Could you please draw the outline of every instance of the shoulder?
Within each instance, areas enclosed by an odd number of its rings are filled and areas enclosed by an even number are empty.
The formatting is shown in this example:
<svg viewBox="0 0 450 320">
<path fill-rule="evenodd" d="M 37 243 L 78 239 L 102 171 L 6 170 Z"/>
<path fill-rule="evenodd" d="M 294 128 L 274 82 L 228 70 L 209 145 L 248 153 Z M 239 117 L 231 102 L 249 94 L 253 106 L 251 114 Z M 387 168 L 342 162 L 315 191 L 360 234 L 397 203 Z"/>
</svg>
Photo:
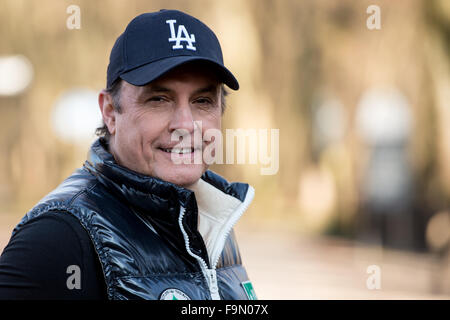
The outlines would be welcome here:
<svg viewBox="0 0 450 320">
<path fill-rule="evenodd" d="M 87 281 L 97 284 L 101 284 L 101 268 L 88 234 L 76 218 L 65 212 L 52 212 L 38 216 L 22 226 L 11 238 L 0 258 L 0 298 L 4 294 L 11 298 L 46 298 L 61 299 L 75 297 L 79 298 L 88 297 L 95 292 L 94 296 L 100 292 L 99 285 L 93 286 L 89 285 Z M 67 286 L 68 273 L 72 270 L 76 265 L 84 277 L 80 278 L 87 291 L 81 292 L 70 290 Z"/>
<path fill-rule="evenodd" d="M 40 246 L 43 249 L 42 254 L 46 254 L 51 249 L 58 249 L 56 252 L 63 251 L 69 246 L 72 250 L 82 250 L 82 245 L 86 240 L 89 241 L 88 235 L 79 222 L 78 219 L 67 212 L 62 211 L 58 212 L 47 212 L 31 219 L 16 232 L 11 239 L 11 242 L 18 241 L 28 244 L 32 247 Z M 54 251 L 48 253 L 53 255 Z"/>
</svg>

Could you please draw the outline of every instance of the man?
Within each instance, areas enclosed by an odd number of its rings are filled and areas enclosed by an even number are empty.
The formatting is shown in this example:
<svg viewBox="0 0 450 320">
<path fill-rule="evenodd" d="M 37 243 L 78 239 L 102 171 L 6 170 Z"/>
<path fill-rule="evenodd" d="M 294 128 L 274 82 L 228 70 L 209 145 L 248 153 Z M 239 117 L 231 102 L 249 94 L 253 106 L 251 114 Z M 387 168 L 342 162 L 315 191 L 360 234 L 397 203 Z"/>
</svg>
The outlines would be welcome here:
<svg viewBox="0 0 450 320">
<path fill-rule="evenodd" d="M 0 299 L 40 299 L 252 299 L 256 297 L 241 260 L 232 228 L 252 200 L 254 192 L 250 185 L 239 183 L 230 183 L 207 169 L 205 161 L 194 161 L 211 142 L 206 139 L 194 139 L 209 129 L 220 129 L 225 95 L 223 83 L 236 91 L 239 87 L 237 80 L 224 66 L 219 42 L 213 32 L 199 20 L 176 10 L 162 10 L 158 12 L 142 14 L 131 21 L 112 49 L 107 74 L 107 89 L 99 93 L 99 104 L 105 126 L 98 130 L 103 136 L 93 144 L 85 164 L 33 208 L 14 229 L 12 237 L 0 259 Z"/>
</svg>

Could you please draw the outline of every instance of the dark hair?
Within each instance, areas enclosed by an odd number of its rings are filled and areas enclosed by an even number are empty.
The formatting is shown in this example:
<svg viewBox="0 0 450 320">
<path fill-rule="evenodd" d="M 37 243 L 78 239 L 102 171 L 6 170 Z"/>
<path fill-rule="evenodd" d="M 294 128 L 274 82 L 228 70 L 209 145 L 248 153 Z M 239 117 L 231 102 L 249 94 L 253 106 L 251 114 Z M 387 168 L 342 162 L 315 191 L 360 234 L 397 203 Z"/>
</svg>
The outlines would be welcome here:
<svg viewBox="0 0 450 320">
<path fill-rule="evenodd" d="M 121 111 L 120 100 L 120 96 L 122 84 L 122 80 L 120 78 L 113 82 L 113 83 L 110 87 L 104 90 L 110 95 L 112 99 L 112 103 L 115 110 L 120 113 Z M 102 120 L 102 126 L 96 128 L 95 133 L 98 136 L 102 138 L 108 143 L 110 137 L 110 133 L 106 125 Z M 226 97 L 228 94 L 228 92 L 223 84 L 221 86 L 221 110 L 223 115 L 226 105 Z"/>
<path fill-rule="evenodd" d="M 110 95 L 112 99 L 112 103 L 113 107 L 116 111 L 120 113 L 121 112 L 120 99 L 120 94 L 122 83 L 122 79 L 118 78 L 110 87 L 105 89 L 106 92 Z M 108 128 L 102 119 L 102 126 L 96 128 L 95 133 L 98 136 L 103 138 L 107 141 L 109 141 L 110 135 Z"/>
</svg>

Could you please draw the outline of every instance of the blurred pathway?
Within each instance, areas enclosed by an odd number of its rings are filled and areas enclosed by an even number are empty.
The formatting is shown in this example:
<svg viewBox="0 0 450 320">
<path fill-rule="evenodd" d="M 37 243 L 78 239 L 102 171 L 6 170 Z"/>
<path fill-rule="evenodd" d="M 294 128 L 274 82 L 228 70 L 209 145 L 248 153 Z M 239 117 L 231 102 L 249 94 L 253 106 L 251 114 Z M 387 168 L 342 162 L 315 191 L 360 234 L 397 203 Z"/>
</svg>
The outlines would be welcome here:
<svg viewBox="0 0 450 320">
<path fill-rule="evenodd" d="M 267 229 L 251 230 L 247 225 L 237 226 L 236 233 L 240 246 L 242 258 L 259 299 L 450 299 L 450 265 L 447 259 L 446 276 L 439 276 L 431 255 L 425 254 L 408 253 L 358 245 L 351 242 L 339 239 L 323 238 L 307 238 L 286 230 L 278 231 Z M 367 268 L 370 264 L 380 266 L 381 276 L 381 288 L 372 290 L 367 289 L 366 281 L 372 275 L 367 273 Z M 441 294 L 432 294 L 433 286 L 440 286 Z"/>
<path fill-rule="evenodd" d="M 248 223 L 237 225 L 236 232 L 240 247 L 242 258 L 259 299 L 450 299 L 450 265 L 447 261 L 445 273 L 440 276 L 430 254 L 408 253 L 359 245 L 339 239 L 325 238 L 308 238 L 291 231 L 260 228 L 251 230 Z M 13 228 L 21 218 L 16 216 L 0 215 L 0 253 L 8 242 Z M 366 284 L 369 275 L 366 270 L 369 265 L 378 265 L 381 271 L 381 290 L 368 290 Z M 432 294 L 433 287 L 441 287 L 441 293 Z"/>
</svg>

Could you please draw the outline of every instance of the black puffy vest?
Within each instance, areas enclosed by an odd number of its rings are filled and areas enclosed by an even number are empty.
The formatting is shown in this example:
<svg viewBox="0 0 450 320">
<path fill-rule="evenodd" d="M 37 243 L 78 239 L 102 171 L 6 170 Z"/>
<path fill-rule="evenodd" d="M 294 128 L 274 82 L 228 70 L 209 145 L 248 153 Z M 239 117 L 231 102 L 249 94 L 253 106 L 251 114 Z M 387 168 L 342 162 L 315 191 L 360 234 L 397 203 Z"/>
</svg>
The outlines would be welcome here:
<svg viewBox="0 0 450 320">
<path fill-rule="evenodd" d="M 69 213 L 78 219 L 90 237 L 101 264 L 109 299 L 242 299 L 255 298 L 245 270 L 241 263 L 240 253 L 231 226 L 227 232 L 220 257 L 215 267 L 210 265 L 206 248 L 197 226 L 197 205 L 194 192 L 158 179 L 142 175 L 118 165 L 105 147 L 103 142 L 100 138 L 92 145 L 88 158 L 83 167 L 77 170 L 52 192 L 45 197 L 22 219 L 13 232 L 17 232 L 22 226 L 32 219 L 49 212 Z M 249 185 L 241 183 L 229 183 L 213 172 L 207 171 L 201 178 L 220 190 L 242 201 L 242 210 L 246 210 L 249 200 Z"/>
</svg>

